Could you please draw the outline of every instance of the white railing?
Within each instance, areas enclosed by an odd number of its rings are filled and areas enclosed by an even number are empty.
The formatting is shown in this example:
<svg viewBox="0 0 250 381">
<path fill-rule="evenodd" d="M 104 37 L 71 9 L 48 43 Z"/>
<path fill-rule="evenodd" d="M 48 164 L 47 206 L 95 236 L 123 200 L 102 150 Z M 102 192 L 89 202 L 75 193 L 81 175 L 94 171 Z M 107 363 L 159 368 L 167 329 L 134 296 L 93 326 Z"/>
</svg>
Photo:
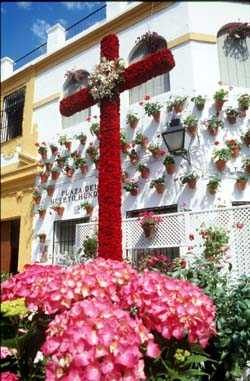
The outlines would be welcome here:
<svg viewBox="0 0 250 381">
<path fill-rule="evenodd" d="M 207 227 L 211 226 L 216 227 L 222 227 L 228 231 L 230 251 L 232 255 L 232 263 L 235 274 L 240 275 L 244 274 L 249 275 L 250 271 L 250 205 L 248 206 L 243 206 L 227 208 L 210 209 L 206 210 L 181 212 L 161 215 L 163 221 L 158 225 L 155 233 L 153 239 L 146 238 L 139 223 L 136 218 L 124 219 L 122 222 L 122 227 L 123 239 L 122 244 L 124 257 L 129 258 L 132 256 L 134 250 L 142 249 L 179 247 L 181 256 L 185 255 L 187 248 L 191 245 L 195 247 L 194 253 L 198 254 L 202 252 L 202 239 L 199 233 L 202 223 Z M 91 231 L 93 231 L 96 224 L 92 223 L 84 223 L 76 226 L 76 248 L 80 248 L 87 235 L 91 235 Z M 243 224 L 243 228 L 239 230 L 236 226 L 237 222 Z M 194 234 L 194 240 L 190 242 L 189 235 Z"/>
</svg>

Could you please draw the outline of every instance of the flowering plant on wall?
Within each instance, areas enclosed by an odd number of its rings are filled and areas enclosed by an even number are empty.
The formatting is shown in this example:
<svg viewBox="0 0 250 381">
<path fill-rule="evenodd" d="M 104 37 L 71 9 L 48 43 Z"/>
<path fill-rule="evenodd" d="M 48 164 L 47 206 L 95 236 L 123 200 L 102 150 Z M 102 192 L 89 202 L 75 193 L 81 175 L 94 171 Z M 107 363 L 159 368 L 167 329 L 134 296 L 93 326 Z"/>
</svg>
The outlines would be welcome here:
<svg viewBox="0 0 250 381">
<path fill-rule="evenodd" d="M 139 218 L 138 216 L 137 221 L 139 221 L 140 225 L 156 225 L 163 221 L 163 218 L 157 215 L 155 215 L 153 211 L 148 212 L 147 211 L 139 213 Z"/>
<path fill-rule="evenodd" d="M 231 25 L 227 28 L 227 34 L 228 32 L 227 39 L 228 40 L 242 40 L 246 39 L 247 36 L 250 36 L 250 23 L 246 22 L 247 23 L 235 23 Z"/>
<path fill-rule="evenodd" d="M 97 65 L 95 69 L 88 77 L 88 83 L 90 87 L 89 91 L 94 100 L 99 101 L 106 97 L 112 99 L 118 94 L 117 84 L 123 81 L 123 75 L 125 68 L 124 62 L 122 60 L 118 59 L 113 60 L 109 61 L 105 57 L 101 57 L 101 62 Z"/>
<path fill-rule="evenodd" d="M 155 32 L 146 32 L 146 33 L 140 36 L 135 40 L 135 44 L 142 45 L 143 43 L 147 43 L 146 44 L 149 49 L 151 53 L 156 52 L 158 48 L 160 39 L 158 34 Z"/>
<path fill-rule="evenodd" d="M 123 188 L 126 192 L 130 192 L 135 193 L 135 194 L 140 192 L 140 189 L 138 181 L 134 178 L 133 178 L 129 181 L 127 181 L 123 187 Z"/>
</svg>

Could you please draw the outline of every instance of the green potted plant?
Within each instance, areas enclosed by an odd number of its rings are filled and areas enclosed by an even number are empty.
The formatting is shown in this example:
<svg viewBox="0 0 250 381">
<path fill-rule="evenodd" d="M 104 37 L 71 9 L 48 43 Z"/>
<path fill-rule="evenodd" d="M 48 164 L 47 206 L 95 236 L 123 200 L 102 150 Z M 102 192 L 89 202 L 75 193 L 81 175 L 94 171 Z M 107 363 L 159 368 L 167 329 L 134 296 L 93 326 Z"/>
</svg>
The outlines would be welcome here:
<svg viewBox="0 0 250 381">
<path fill-rule="evenodd" d="M 47 195 L 51 197 L 52 196 L 53 196 L 55 189 L 55 185 L 51 184 L 47 185 L 44 185 L 43 188 L 44 189 L 47 191 Z"/>
<path fill-rule="evenodd" d="M 159 194 L 163 194 L 165 189 L 165 176 L 163 173 L 163 175 L 155 179 L 150 182 L 150 188 L 155 188 L 156 190 Z"/>
<path fill-rule="evenodd" d="M 175 113 L 179 113 L 183 111 L 185 102 L 186 102 L 187 98 L 186 96 L 173 96 L 171 95 L 167 103 L 167 111 L 170 112 L 175 111 Z"/>
<path fill-rule="evenodd" d="M 129 143 L 127 141 L 127 137 L 125 132 L 122 128 L 120 132 L 120 137 L 121 149 L 122 153 L 126 154 L 128 150 L 129 147 Z"/>
<path fill-rule="evenodd" d="M 230 149 L 226 148 L 222 148 L 214 151 L 212 156 L 215 162 L 215 167 L 216 165 L 217 170 L 222 171 L 225 169 L 226 163 L 229 159 L 231 155 L 231 153 Z"/>
<path fill-rule="evenodd" d="M 245 143 L 247 147 L 250 147 L 250 128 L 247 129 L 249 130 L 245 130 L 247 131 L 241 133 L 241 140 Z"/>
<path fill-rule="evenodd" d="M 193 138 L 195 138 L 197 133 L 197 126 L 198 120 L 194 115 L 190 114 L 183 120 L 183 124 Z"/>
<path fill-rule="evenodd" d="M 46 142 L 42 142 L 41 145 L 38 142 L 34 144 L 36 145 L 34 146 L 38 147 L 38 152 L 41 156 L 43 160 L 46 160 L 47 158 L 47 150 L 48 150 Z"/>
<path fill-rule="evenodd" d="M 242 162 L 242 168 L 246 171 L 244 172 L 250 173 L 250 156 L 246 157 L 245 157 Z"/>
<path fill-rule="evenodd" d="M 239 156 L 241 148 L 242 143 L 237 140 L 233 139 L 230 139 L 225 141 L 226 146 L 230 149 L 232 157 L 235 158 Z"/>
<path fill-rule="evenodd" d="M 232 125 L 236 123 L 237 117 L 239 114 L 239 113 L 238 109 L 234 108 L 230 106 L 231 107 L 226 108 L 225 111 L 226 116 L 229 123 L 232 124 Z"/>
<path fill-rule="evenodd" d="M 139 153 L 135 150 L 137 149 L 133 148 L 133 143 L 129 148 L 127 152 L 128 157 L 129 156 L 131 164 L 134 165 L 136 165 L 138 163 L 139 159 Z"/>
<path fill-rule="evenodd" d="M 40 172 L 39 173 L 41 181 L 42 184 L 46 183 L 50 174 L 49 172 L 42 171 Z"/>
<path fill-rule="evenodd" d="M 41 243 L 45 243 L 46 239 L 46 234 L 42 232 L 43 233 L 39 233 L 35 235 L 35 238 L 39 238 L 40 242 Z"/>
<path fill-rule="evenodd" d="M 155 227 L 160 223 L 163 222 L 163 218 L 159 216 L 154 214 L 154 212 L 150 211 L 146 211 L 139 213 L 137 220 L 139 222 L 144 232 L 146 238 L 152 239 L 155 231 Z"/>
<path fill-rule="evenodd" d="M 249 178 L 249 174 L 248 173 L 245 173 L 238 175 L 236 181 L 236 185 L 237 189 L 241 192 L 245 190 L 247 183 L 247 182 Z"/>
<path fill-rule="evenodd" d="M 209 190 L 210 194 L 215 194 L 217 191 L 220 185 L 221 181 L 221 176 L 218 174 L 215 175 L 210 177 L 210 178 L 207 184 L 207 189 Z"/>
<path fill-rule="evenodd" d="M 72 139 L 70 138 L 66 135 L 63 135 L 59 137 L 58 141 L 60 145 L 64 145 L 66 149 L 70 150 L 71 148 L 72 143 Z"/>
<path fill-rule="evenodd" d="M 59 204 L 55 205 L 53 205 L 49 208 L 55 211 L 59 216 L 62 216 L 64 213 L 65 207 L 63 205 Z"/>
<path fill-rule="evenodd" d="M 35 187 L 33 190 L 33 199 L 35 202 L 35 204 L 39 205 L 41 200 L 42 194 L 41 196 L 41 192 L 38 187 Z"/>
<path fill-rule="evenodd" d="M 153 116 L 155 122 L 158 123 L 160 122 L 160 118 L 161 108 L 164 106 L 159 102 L 158 101 L 154 102 L 150 101 L 151 97 L 147 96 L 145 97 L 146 101 L 147 102 L 143 103 L 144 110 L 146 115 L 151 116 Z"/>
<path fill-rule="evenodd" d="M 204 96 L 200 95 L 194 97 L 193 98 L 192 96 L 191 101 L 195 103 L 196 108 L 200 111 L 202 111 L 203 110 L 205 105 L 206 99 Z"/>
<path fill-rule="evenodd" d="M 81 173 L 85 175 L 86 175 L 87 171 L 88 171 L 87 160 L 86 158 L 80 157 L 78 158 L 76 158 L 74 162 L 76 169 L 80 169 Z"/>
<path fill-rule="evenodd" d="M 53 156 L 57 155 L 58 151 L 58 148 L 56 144 L 52 143 L 50 144 L 49 145 L 52 155 L 55 155 Z"/>
<path fill-rule="evenodd" d="M 99 122 L 95 122 L 91 124 L 90 129 L 91 135 L 93 136 L 95 135 L 99 140 L 100 134 L 100 124 Z"/>
<path fill-rule="evenodd" d="M 60 175 L 60 172 L 59 167 L 55 166 L 54 166 L 51 171 L 51 174 L 52 180 L 57 180 Z"/>
<path fill-rule="evenodd" d="M 139 117 L 138 113 L 133 111 L 129 111 L 126 116 L 126 120 L 128 124 L 129 124 L 132 129 L 135 129 L 137 126 L 139 121 Z"/>
<path fill-rule="evenodd" d="M 141 145 L 142 148 L 145 149 L 147 148 L 148 142 L 148 138 L 144 135 L 143 134 L 138 132 L 135 137 L 133 141 L 133 143 Z"/>
<path fill-rule="evenodd" d="M 136 179 L 131 179 L 131 181 L 126 182 L 123 187 L 123 189 L 127 192 L 129 192 L 132 196 L 136 196 L 140 191 L 140 187 L 139 186 L 138 181 L 134 180 Z"/>
<path fill-rule="evenodd" d="M 44 207 L 39 207 L 37 210 L 38 215 L 39 213 L 39 218 L 42 219 L 44 219 L 46 214 L 46 208 Z"/>
<path fill-rule="evenodd" d="M 160 146 L 159 143 L 153 143 L 153 142 L 149 144 L 147 148 L 152 154 L 152 156 L 154 159 L 158 159 L 161 154 Z"/>
<path fill-rule="evenodd" d="M 128 178 L 129 178 L 129 175 L 127 171 L 123 170 L 122 173 L 122 182 L 127 182 Z"/>
<path fill-rule="evenodd" d="M 68 164 L 70 163 L 66 160 L 64 167 L 65 173 L 67 177 L 72 177 L 74 173 L 75 170 L 73 164 Z"/>
<path fill-rule="evenodd" d="M 64 166 L 67 159 L 67 157 L 63 155 L 57 154 L 56 159 L 57 164 L 59 168 L 63 168 L 63 166 Z"/>
<path fill-rule="evenodd" d="M 173 154 L 167 153 L 164 158 L 163 163 L 163 164 L 165 167 L 168 174 L 171 175 L 174 173 L 175 169 L 175 163 L 174 156 L 172 155 Z"/>
<path fill-rule="evenodd" d="M 50 159 L 47 159 L 43 161 L 43 163 L 45 166 L 47 171 L 50 172 L 52 170 L 53 164 Z"/>
<path fill-rule="evenodd" d="M 221 89 L 219 90 L 218 90 L 213 94 L 213 98 L 215 102 L 214 105 L 217 113 L 219 113 L 221 110 L 223 106 L 223 105 L 227 99 L 227 97 L 229 93 L 227 90 Z"/>
<path fill-rule="evenodd" d="M 137 165 L 136 163 L 136 170 L 139 171 L 140 171 L 141 175 L 142 178 L 144 179 L 148 179 L 150 170 L 149 169 L 146 164 L 142 163 L 138 163 Z"/>
<path fill-rule="evenodd" d="M 191 189 L 195 189 L 196 187 L 197 181 L 199 178 L 198 174 L 197 174 L 193 171 L 189 171 L 183 175 L 180 179 L 181 180 L 181 184 L 188 184 L 189 188 Z"/>
<path fill-rule="evenodd" d="M 75 135 L 75 138 L 79 140 L 82 145 L 85 145 L 86 144 L 87 136 L 85 133 L 81 132 L 81 133 Z"/>
<path fill-rule="evenodd" d="M 94 160 L 98 154 L 98 147 L 96 146 L 92 143 L 91 142 L 86 150 L 86 153 L 91 160 Z"/>
<path fill-rule="evenodd" d="M 84 201 L 86 202 L 82 202 L 80 205 L 80 207 L 85 209 L 87 214 L 90 216 L 92 215 L 94 209 L 94 205 L 88 201 Z"/>
<path fill-rule="evenodd" d="M 244 117 L 246 116 L 246 112 L 248 109 L 250 105 L 250 94 L 243 94 L 239 96 L 238 99 L 237 98 L 239 108 L 242 112 L 242 117 Z"/>
<path fill-rule="evenodd" d="M 211 136 L 215 136 L 218 134 L 218 130 L 219 128 L 223 129 L 224 128 L 224 124 L 222 120 L 217 117 L 218 116 L 213 115 L 202 123 L 208 131 L 209 132 Z"/>
</svg>

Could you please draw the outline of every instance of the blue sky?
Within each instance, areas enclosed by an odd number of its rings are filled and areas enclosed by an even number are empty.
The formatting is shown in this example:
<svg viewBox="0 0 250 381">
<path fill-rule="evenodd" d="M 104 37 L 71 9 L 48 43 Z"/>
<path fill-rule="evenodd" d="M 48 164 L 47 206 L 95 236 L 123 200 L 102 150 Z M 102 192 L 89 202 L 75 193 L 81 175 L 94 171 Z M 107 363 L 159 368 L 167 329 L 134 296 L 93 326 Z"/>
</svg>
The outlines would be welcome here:
<svg viewBox="0 0 250 381">
<path fill-rule="evenodd" d="M 14 60 L 14 61 L 23 56 L 27 53 L 39 46 L 46 41 L 46 29 L 54 25 L 58 22 L 65 28 L 67 28 L 102 6 L 106 2 L 87 2 L 84 1 L 80 2 L 1 2 L 1 58 L 7 56 Z"/>
</svg>

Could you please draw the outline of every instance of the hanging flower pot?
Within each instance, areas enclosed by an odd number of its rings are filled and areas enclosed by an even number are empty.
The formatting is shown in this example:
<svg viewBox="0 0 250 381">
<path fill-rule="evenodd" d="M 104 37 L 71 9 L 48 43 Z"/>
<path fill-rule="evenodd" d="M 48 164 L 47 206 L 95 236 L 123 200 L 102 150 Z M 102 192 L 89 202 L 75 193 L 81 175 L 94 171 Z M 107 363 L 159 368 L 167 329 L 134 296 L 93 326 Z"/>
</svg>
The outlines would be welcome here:
<svg viewBox="0 0 250 381">
<path fill-rule="evenodd" d="M 154 159 L 158 159 L 160 156 L 160 151 L 161 153 L 160 149 L 156 149 L 151 151 L 152 155 L 152 156 Z"/>
<path fill-rule="evenodd" d="M 50 146 L 51 151 L 52 155 L 56 156 L 55 155 L 58 153 L 58 148 L 55 146 Z"/>
<path fill-rule="evenodd" d="M 52 170 L 53 164 L 51 163 L 46 163 L 46 170 L 50 172 Z"/>
<path fill-rule="evenodd" d="M 137 154 L 129 154 L 130 161 L 132 165 L 136 165 L 138 163 L 139 159 L 139 155 Z"/>
<path fill-rule="evenodd" d="M 144 149 L 146 149 L 148 144 L 148 138 L 146 136 L 142 136 L 141 148 L 142 147 Z"/>
<path fill-rule="evenodd" d="M 208 127 L 208 131 L 211 136 L 216 136 L 218 133 L 218 127 Z"/>
<path fill-rule="evenodd" d="M 93 212 L 94 208 L 93 206 L 87 206 L 86 209 L 86 213 L 91 216 Z"/>
<path fill-rule="evenodd" d="M 131 188 L 130 193 L 132 196 L 137 196 L 138 192 L 137 189 L 132 189 Z"/>
<path fill-rule="evenodd" d="M 48 186 L 47 189 L 47 195 L 51 197 L 53 196 L 55 190 L 54 186 Z"/>
<path fill-rule="evenodd" d="M 40 219 L 44 219 L 44 218 L 46 214 L 46 209 L 43 209 L 39 210 L 39 217 Z"/>
<path fill-rule="evenodd" d="M 72 142 L 70 141 L 65 141 L 64 143 L 65 147 L 67 150 L 71 150 Z"/>
<path fill-rule="evenodd" d="M 95 159 L 94 161 L 96 170 L 99 170 L 100 160 L 101 159 Z"/>
<path fill-rule="evenodd" d="M 237 115 L 228 115 L 227 118 L 228 122 L 232 125 L 236 123 L 237 117 Z"/>
<path fill-rule="evenodd" d="M 86 136 L 80 139 L 80 144 L 85 145 L 86 143 L 87 137 Z"/>
<path fill-rule="evenodd" d="M 245 165 L 244 169 L 246 173 L 250 173 L 250 163 L 249 165 Z"/>
<path fill-rule="evenodd" d="M 43 160 L 47 160 L 47 151 L 43 150 L 45 151 L 41 151 L 40 154 Z"/>
<path fill-rule="evenodd" d="M 246 136 L 244 138 L 244 142 L 248 148 L 249 146 L 250 148 L 250 137 Z"/>
<path fill-rule="evenodd" d="M 143 169 L 142 167 L 140 171 L 141 173 L 141 177 L 144 179 L 148 179 L 149 175 L 149 168 L 147 167 L 143 167 Z"/>
<path fill-rule="evenodd" d="M 199 95 L 197 96 L 196 96 L 192 98 L 191 97 L 191 101 L 195 103 L 196 108 L 200 111 L 203 111 L 205 105 L 206 99 L 204 96 L 200 95 Z"/>
<path fill-rule="evenodd" d="M 41 201 L 41 195 L 36 195 L 38 196 L 33 196 L 33 199 L 36 205 L 39 205 Z"/>
<path fill-rule="evenodd" d="M 197 125 L 192 125 L 194 126 L 188 126 L 187 129 L 190 134 L 193 138 L 196 137 L 197 133 Z"/>
<path fill-rule="evenodd" d="M 159 123 L 160 121 L 161 111 L 159 110 L 160 111 L 156 111 L 152 113 L 153 118 L 156 123 Z"/>
<path fill-rule="evenodd" d="M 184 109 L 184 104 L 180 103 L 176 103 L 176 105 L 175 103 L 173 107 L 174 107 L 175 114 L 176 113 L 181 113 Z"/>
<path fill-rule="evenodd" d="M 67 167 L 66 172 L 67 177 L 72 177 L 74 173 L 74 168 L 68 168 Z"/>
<path fill-rule="evenodd" d="M 63 206 L 59 206 L 57 209 L 57 214 L 60 216 L 62 216 L 64 213 L 65 208 Z"/>
<path fill-rule="evenodd" d="M 59 177 L 60 173 L 57 171 L 52 171 L 51 174 L 53 180 L 57 180 Z"/>
<path fill-rule="evenodd" d="M 63 157 L 59 157 L 61 158 L 56 159 L 58 167 L 61 168 L 63 168 L 65 162 L 65 158 Z"/>
<path fill-rule="evenodd" d="M 137 126 L 139 122 L 139 120 L 135 119 L 136 120 L 131 120 L 129 123 L 129 125 L 131 129 L 135 129 Z"/>
<path fill-rule="evenodd" d="M 198 103 L 200 104 L 196 104 L 196 108 L 200 111 L 204 111 L 203 110 L 205 106 L 205 103 Z"/>
<path fill-rule="evenodd" d="M 236 183 L 237 189 L 241 192 L 245 190 L 247 183 L 247 179 L 243 179 L 241 180 L 237 180 Z"/>
<path fill-rule="evenodd" d="M 226 164 L 226 160 L 217 160 L 215 163 L 215 165 L 217 169 L 217 170 L 221 172 L 225 170 Z"/>
<path fill-rule="evenodd" d="M 151 239 L 152 239 L 155 231 L 155 225 L 151 224 L 152 225 L 148 225 L 144 224 L 146 225 L 142 225 L 142 228 L 144 232 L 146 238 Z"/>
<path fill-rule="evenodd" d="M 39 234 L 39 237 L 40 243 L 45 243 L 46 239 L 46 234 Z"/>
<path fill-rule="evenodd" d="M 49 175 L 48 173 L 40 173 L 41 184 L 42 183 L 46 183 L 48 179 Z"/>
<path fill-rule="evenodd" d="M 164 193 L 165 189 L 165 184 L 154 184 L 155 190 L 156 188 L 157 193 L 162 194 Z"/>
<path fill-rule="evenodd" d="M 175 171 L 175 165 L 174 163 L 170 163 L 165 165 L 166 170 L 169 175 L 173 175 L 173 174 Z"/>
<path fill-rule="evenodd" d="M 237 158 L 240 154 L 241 148 L 239 147 L 232 147 L 231 150 L 231 154 L 233 158 Z"/>
<path fill-rule="evenodd" d="M 216 186 L 210 186 L 209 188 L 208 186 L 209 193 L 212 195 L 216 194 L 218 187 Z"/>
<path fill-rule="evenodd" d="M 225 100 L 217 99 L 214 104 L 217 114 L 218 113 L 221 111 L 223 106 L 225 102 Z"/>
<path fill-rule="evenodd" d="M 122 153 L 126 154 L 128 152 L 129 144 L 127 143 L 121 143 L 121 149 Z"/>
<path fill-rule="evenodd" d="M 129 177 L 129 175 L 127 171 L 123 171 L 122 174 L 122 182 L 125 182 Z"/>
<path fill-rule="evenodd" d="M 196 188 L 197 180 L 198 179 L 191 179 L 187 182 L 189 189 L 195 189 Z"/>
<path fill-rule="evenodd" d="M 87 174 L 88 170 L 88 166 L 86 165 L 82 165 L 79 167 L 82 174 L 85 175 Z"/>
</svg>

